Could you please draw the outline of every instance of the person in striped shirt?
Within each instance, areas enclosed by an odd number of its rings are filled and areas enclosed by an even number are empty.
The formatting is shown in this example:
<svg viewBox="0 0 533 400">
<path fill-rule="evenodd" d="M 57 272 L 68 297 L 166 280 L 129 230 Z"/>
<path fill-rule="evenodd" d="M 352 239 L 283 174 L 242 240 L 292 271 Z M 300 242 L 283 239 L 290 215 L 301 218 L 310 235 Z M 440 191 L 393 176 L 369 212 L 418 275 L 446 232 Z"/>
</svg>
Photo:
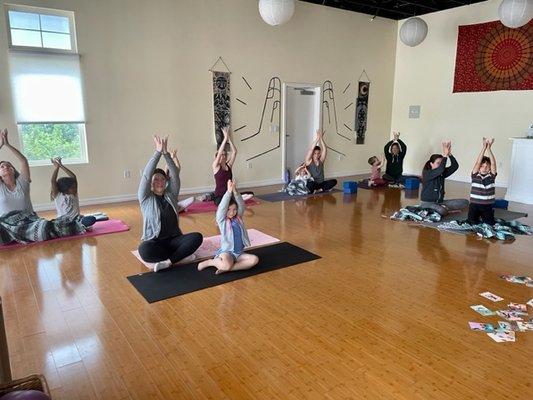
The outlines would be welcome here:
<svg viewBox="0 0 533 400">
<path fill-rule="evenodd" d="M 468 215 L 468 224 L 474 224 L 485 223 L 491 225 L 495 224 L 493 205 L 495 201 L 495 180 L 497 173 L 497 167 L 495 158 L 491 149 L 494 139 L 489 139 L 483 138 L 483 144 L 482 149 L 477 158 L 473 168 L 471 178 L 472 180 L 470 198 L 470 203 Z"/>
</svg>

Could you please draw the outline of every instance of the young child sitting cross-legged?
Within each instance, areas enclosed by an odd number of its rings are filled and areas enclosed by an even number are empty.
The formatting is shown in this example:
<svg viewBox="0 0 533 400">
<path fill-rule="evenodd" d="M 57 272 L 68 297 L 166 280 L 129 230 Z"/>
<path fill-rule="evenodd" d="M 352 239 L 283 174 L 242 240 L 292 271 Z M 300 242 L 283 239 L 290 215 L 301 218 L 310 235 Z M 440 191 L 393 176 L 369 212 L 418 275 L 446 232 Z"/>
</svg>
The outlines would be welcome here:
<svg viewBox="0 0 533 400">
<path fill-rule="evenodd" d="M 213 266 L 217 269 L 216 274 L 232 271 L 249 269 L 256 265 L 259 260 L 257 256 L 243 252 L 244 248 L 250 246 L 250 242 L 244 225 L 242 219 L 245 209 L 244 202 L 241 195 L 237 190 L 235 183 L 231 180 L 227 180 L 227 190 L 222 198 L 217 210 L 216 219 L 218 225 L 221 233 L 221 247 L 216 253 L 214 258 L 203 261 L 198 266 L 199 271 L 209 267 Z"/>
<path fill-rule="evenodd" d="M 491 225 L 495 223 L 493 206 L 495 201 L 495 178 L 497 174 L 497 168 L 496 161 L 491 149 L 494 139 L 489 139 L 483 138 L 483 143 L 481 151 L 476 160 L 471 176 L 472 180 L 468 218 L 468 224 L 474 224 L 485 223 Z M 484 156 L 487 152 L 488 156 Z"/>
<path fill-rule="evenodd" d="M 383 157 L 380 161 L 377 156 L 373 156 L 368 159 L 368 162 L 371 166 L 371 176 L 368 181 L 368 186 L 371 187 L 373 186 L 376 187 L 384 186 L 388 184 L 388 182 L 381 178 L 381 168 L 384 163 Z"/>
<path fill-rule="evenodd" d="M 50 160 L 55 167 L 51 179 L 51 200 L 53 200 L 55 204 L 57 213 L 57 218 L 64 218 L 73 221 L 77 219 L 86 227 L 92 226 L 96 222 L 96 218 L 92 216 L 81 216 L 80 213 L 78 193 L 78 184 L 76 176 L 73 172 L 62 164 L 61 158 L 58 157 Z M 59 171 L 61 169 L 69 176 L 58 178 Z"/>
</svg>

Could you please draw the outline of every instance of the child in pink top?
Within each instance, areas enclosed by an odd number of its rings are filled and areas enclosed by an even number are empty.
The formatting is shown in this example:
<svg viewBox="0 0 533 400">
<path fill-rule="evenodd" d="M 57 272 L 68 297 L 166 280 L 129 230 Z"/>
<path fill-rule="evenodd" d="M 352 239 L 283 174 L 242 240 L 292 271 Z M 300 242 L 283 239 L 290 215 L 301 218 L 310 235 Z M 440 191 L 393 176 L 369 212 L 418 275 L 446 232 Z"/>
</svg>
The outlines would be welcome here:
<svg viewBox="0 0 533 400">
<path fill-rule="evenodd" d="M 381 168 L 384 163 L 383 157 L 380 161 L 377 156 L 373 156 L 369 158 L 368 162 L 371 166 L 371 177 L 369 178 L 368 185 L 369 187 L 373 186 L 377 187 L 384 186 L 388 184 L 388 182 L 381 178 Z"/>
</svg>

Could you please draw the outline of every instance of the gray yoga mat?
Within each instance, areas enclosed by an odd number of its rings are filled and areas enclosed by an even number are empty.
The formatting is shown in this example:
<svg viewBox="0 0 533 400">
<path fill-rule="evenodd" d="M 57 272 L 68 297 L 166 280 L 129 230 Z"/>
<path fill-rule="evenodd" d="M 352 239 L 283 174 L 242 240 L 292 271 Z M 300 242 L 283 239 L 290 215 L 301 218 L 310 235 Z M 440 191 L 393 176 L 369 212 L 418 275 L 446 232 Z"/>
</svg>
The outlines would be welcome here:
<svg viewBox="0 0 533 400">
<path fill-rule="evenodd" d="M 326 192 L 321 192 L 313 194 L 292 196 L 284 192 L 279 192 L 267 194 L 259 195 L 254 196 L 265 201 L 272 202 L 286 201 L 290 200 L 303 199 L 310 197 L 318 196 L 331 193 L 337 193 L 342 191 L 338 189 L 333 189 Z"/>
</svg>

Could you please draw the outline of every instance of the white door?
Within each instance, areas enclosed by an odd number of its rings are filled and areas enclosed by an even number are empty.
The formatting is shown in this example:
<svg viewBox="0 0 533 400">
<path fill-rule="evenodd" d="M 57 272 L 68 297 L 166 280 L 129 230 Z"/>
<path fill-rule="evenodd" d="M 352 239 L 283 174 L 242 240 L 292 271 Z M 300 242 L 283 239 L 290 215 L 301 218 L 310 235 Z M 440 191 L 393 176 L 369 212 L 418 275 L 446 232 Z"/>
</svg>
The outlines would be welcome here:
<svg viewBox="0 0 533 400">
<path fill-rule="evenodd" d="M 285 87 L 285 168 L 290 170 L 292 178 L 294 171 L 303 161 L 316 132 L 320 125 L 320 86 L 300 84 L 287 84 Z"/>
</svg>

